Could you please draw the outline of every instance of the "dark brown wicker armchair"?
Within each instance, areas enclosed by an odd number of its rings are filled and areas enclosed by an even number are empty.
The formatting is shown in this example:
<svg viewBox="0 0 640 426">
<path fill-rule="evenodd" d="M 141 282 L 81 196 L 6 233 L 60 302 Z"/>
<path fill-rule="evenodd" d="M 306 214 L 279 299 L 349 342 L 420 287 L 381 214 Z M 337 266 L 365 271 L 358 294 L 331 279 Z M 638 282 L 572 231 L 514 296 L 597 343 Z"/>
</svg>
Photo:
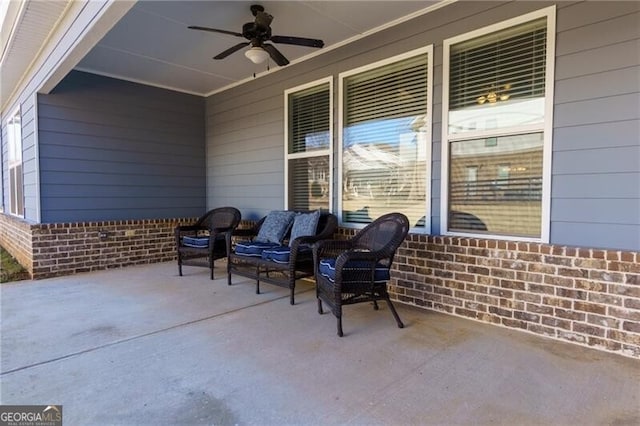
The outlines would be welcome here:
<svg viewBox="0 0 640 426">
<path fill-rule="evenodd" d="M 374 309 L 378 309 L 377 300 L 386 300 L 399 328 L 404 327 L 390 299 L 387 289 L 387 282 L 390 278 L 390 269 L 396 251 L 407 235 L 409 228 L 409 222 L 406 216 L 400 213 L 390 213 L 380 217 L 361 230 L 351 240 L 326 240 L 317 242 L 314 248 L 314 257 L 318 311 L 322 315 L 322 301 L 330 306 L 333 313 L 337 318 L 337 334 L 342 337 L 342 305 L 373 301 Z"/>
<path fill-rule="evenodd" d="M 175 237 L 178 261 L 179 275 L 182 276 L 182 265 L 210 267 L 211 279 L 214 279 L 214 260 L 227 257 L 231 249 L 231 235 L 241 221 L 241 214 L 239 210 L 233 207 L 221 207 L 209 211 L 194 224 L 175 227 Z"/>
</svg>

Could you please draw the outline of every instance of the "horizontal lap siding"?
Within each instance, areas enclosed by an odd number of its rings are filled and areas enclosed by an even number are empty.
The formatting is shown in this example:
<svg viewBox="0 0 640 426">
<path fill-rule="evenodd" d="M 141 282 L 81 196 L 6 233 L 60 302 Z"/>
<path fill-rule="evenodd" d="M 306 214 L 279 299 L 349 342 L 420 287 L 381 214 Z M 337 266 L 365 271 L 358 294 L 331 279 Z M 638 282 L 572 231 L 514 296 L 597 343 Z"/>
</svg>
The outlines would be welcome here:
<svg viewBox="0 0 640 426">
<path fill-rule="evenodd" d="M 143 219 L 200 216 L 205 208 L 204 100 L 198 97 L 74 71 L 49 95 L 40 95 L 38 104 L 42 223 L 110 220 Z"/>
<path fill-rule="evenodd" d="M 553 154 L 552 213 L 551 242 L 558 244 L 634 250 L 640 250 L 640 79 L 640 59 L 638 53 L 640 46 L 640 4 L 636 2 L 598 2 L 568 5 L 558 11 Z"/>
</svg>

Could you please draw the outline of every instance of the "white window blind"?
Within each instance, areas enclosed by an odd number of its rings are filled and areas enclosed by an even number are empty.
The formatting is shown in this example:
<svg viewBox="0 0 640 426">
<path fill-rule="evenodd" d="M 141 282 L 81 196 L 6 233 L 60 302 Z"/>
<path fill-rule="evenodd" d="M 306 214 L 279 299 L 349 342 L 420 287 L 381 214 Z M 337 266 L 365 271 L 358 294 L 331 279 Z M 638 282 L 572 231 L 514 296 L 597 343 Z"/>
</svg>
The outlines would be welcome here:
<svg viewBox="0 0 640 426">
<path fill-rule="evenodd" d="M 385 213 L 397 211 L 407 214 L 413 226 L 424 226 L 426 207 L 426 187 L 427 183 L 426 168 L 429 129 L 431 125 L 428 115 L 429 60 L 428 54 L 424 53 L 405 59 L 347 76 L 343 78 L 342 179 L 342 221 L 365 224 Z"/>
<path fill-rule="evenodd" d="M 331 86 L 328 81 L 305 89 L 289 91 L 287 95 L 287 112 L 288 116 L 287 141 L 287 208 L 299 210 L 313 210 L 320 209 L 329 210 L 330 190 L 330 170 L 329 163 L 331 144 Z"/>
<path fill-rule="evenodd" d="M 544 107 L 547 34 L 546 17 L 516 26 L 452 45 L 450 49 L 449 126 L 449 133 L 509 127 L 544 122 Z"/>
</svg>

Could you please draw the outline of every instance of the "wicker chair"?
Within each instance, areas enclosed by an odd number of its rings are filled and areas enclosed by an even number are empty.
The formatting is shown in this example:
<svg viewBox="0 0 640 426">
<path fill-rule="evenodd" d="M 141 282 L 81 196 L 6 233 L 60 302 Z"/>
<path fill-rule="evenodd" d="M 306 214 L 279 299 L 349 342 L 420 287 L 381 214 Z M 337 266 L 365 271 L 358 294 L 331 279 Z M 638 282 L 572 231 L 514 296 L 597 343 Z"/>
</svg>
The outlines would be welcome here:
<svg viewBox="0 0 640 426">
<path fill-rule="evenodd" d="M 361 230 L 351 240 L 326 240 L 317 242 L 314 248 L 314 257 L 318 313 L 323 314 L 322 301 L 328 305 L 337 319 L 337 334 L 342 338 L 342 306 L 356 303 L 373 302 L 374 310 L 378 309 L 377 300 L 386 300 L 399 328 L 404 327 L 390 299 L 387 289 L 387 282 L 390 278 L 390 268 L 396 251 L 407 235 L 409 228 L 408 218 L 400 213 L 390 213 L 380 217 Z"/>
<path fill-rule="evenodd" d="M 175 227 L 175 239 L 177 252 L 179 275 L 182 276 L 182 265 L 210 267 L 210 279 L 214 280 L 214 260 L 226 258 L 231 250 L 231 235 L 241 221 L 241 214 L 239 210 L 233 207 L 221 207 L 209 211 L 193 225 L 184 225 Z"/>
</svg>

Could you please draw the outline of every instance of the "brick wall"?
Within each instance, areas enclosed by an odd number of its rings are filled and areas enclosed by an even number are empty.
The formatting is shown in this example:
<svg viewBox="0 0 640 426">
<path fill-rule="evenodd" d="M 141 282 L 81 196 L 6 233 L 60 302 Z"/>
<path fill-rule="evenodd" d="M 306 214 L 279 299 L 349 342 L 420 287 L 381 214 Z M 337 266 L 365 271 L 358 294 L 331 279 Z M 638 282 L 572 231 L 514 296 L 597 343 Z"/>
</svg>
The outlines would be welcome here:
<svg viewBox="0 0 640 426">
<path fill-rule="evenodd" d="M 31 225 L 22 219 L 5 214 L 0 214 L 0 245 L 8 251 L 31 275 L 33 271 L 32 256 Z"/>
<path fill-rule="evenodd" d="M 410 235 L 397 254 L 390 284 L 394 299 L 409 304 L 475 320 L 521 330 L 629 356 L 640 358 L 640 253 L 577 248 L 533 243 L 511 242 L 465 238 Z"/>
<path fill-rule="evenodd" d="M 125 266 L 130 265 L 169 261 L 176 258 L 173 229 L 177 224 L 192 223 L 197 219 L 169 219 L 114 221 L 80 223 L 40 224 L 31 226 L 33 254 L 33 277 L 36 279 Z"/>
</svg>

